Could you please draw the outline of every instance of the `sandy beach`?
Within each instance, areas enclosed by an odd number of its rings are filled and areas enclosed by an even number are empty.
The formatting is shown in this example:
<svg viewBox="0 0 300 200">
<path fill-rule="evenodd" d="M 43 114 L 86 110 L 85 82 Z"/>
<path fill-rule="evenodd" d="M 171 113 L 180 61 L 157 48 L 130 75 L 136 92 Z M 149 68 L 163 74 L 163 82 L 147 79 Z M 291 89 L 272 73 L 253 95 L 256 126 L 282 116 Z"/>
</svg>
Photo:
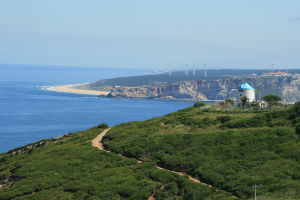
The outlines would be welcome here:
<svg viewBox="0 0 300 200">
<path fill-rule="evenodd" d="M 74 93 L 83 94 L 98 95 L 102 94 L 106 95 L 110 93 L 106 91 L 100 91 L 92 90 L 82 89 L 76 88 L 79 86 L 83 86 L 87 84 L 75 84 L 73 85 L 67 85 L 52 87 L 49 89 L 56 91 L 63 92 Z"/>
</svg>

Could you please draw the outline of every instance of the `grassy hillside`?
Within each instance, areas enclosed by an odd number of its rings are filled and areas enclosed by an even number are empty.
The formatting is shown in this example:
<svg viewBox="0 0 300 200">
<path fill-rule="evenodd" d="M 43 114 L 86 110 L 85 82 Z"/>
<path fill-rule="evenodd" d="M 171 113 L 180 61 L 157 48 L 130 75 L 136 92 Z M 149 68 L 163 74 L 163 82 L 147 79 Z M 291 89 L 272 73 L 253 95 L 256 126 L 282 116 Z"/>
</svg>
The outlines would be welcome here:
<svg viewBox="0 0 300 200">
<path fill-rule="evenodd" d="M 254 196 L 254 185 L 258 184 L 258 195 L 267 199 L 300 199 L 300 143 L 298 137 L 300 130 L 300 103 L 295 106 L 280 111 L 212 111 L 208 110 L 200 111 L 195 107 L 184 109 L 164 116 L 141 122 L 134 122 L 117 125 L 106 134 L 105 147 L 117 153 L 123 153 L 130 157 L 137 158 L 144 161 L 155 162 L 159 165 L 170 169 L 185 170 L 202 181 L 211 184 L 221 190 L 229 191 L 241 198 L 248 199 Z"/>
<path fill-rule="evenodd" d="M 150 162 L 138 163 L 136 159 L 123 158 L 113 153 L 108 153 L 92 146 L 91 140 L 101 133 L 104 129 L 95 127 L 88 130 L 76 133 L 69 137 L 64 138 L 60 141 L 52 144 L 50 139 L 42 142 L 50 142 L 47 146 L 40 146 L 23 153 L 15 155 L 2 154 L 0 160 L 0 199 L 90 199 L 101 199 L 105 200 L 118 199 L 144 200 L 151 196 L 155 190 L 163 186 L 166 190 L 162 193 L 158 192 L 164 200 L 168 197 L 185 196 L 184 199 L 190 199 L 194 193 L 200 198 L 216 199 L 233 199 L 232 194 L 224 191 L 218 191 L 214 188 L 210 188 L 207 186 L 189 181 L 187 176 L 180 176 L 176 174 L 165 170 L 159 170 L 154 162 Z M 12 153 L 23 148 L 21 148 L 9 151 Z"/>
<path fill-rule="evenodd" d="M 218 199 L 234 199 L 233 195 L 243 199 L 252 199 L 254 195 L 253 185 L 258 184 L 257 192 L 260 199 L 300 199 L 300 143 L 298 137 L 300 133 L 300 102 L 294 106 L 282 110 L 266 111 L 219 111 L 207 109 L 201 111 L 195 107 L 191 107 L 160 117 L 145 121 L 120 124 L 113 127 L 106 135 L 104 142 L 106 148 L 112 150 L 111 154 L 92 146 L 91 141 L 105 129 L 94 127 L 88 130 L 70 134 L 54 144 L 52 140 L 43 140 L 43 144 L 50 142 L 45 146 L 38 146 L 34 149 L 14 155 L 2 154 L 0 158 L 0 199 L 138 199 L 146 199 L 156 191 L 154 196 L 157 200 L 168 199 Z M 185 172 L 205 183 L 211 184 L 213 187 L 190 181 L 187 175 L 181 176 L 163 169 L 157 169 L 157 165 L 166 169 Z M 24 147 L 9 151 L 11 154 Z M 120 157 L 120 153 L 130 158 Z M 138 164 L 137 159 L 144 161 Z"/>
</svg>

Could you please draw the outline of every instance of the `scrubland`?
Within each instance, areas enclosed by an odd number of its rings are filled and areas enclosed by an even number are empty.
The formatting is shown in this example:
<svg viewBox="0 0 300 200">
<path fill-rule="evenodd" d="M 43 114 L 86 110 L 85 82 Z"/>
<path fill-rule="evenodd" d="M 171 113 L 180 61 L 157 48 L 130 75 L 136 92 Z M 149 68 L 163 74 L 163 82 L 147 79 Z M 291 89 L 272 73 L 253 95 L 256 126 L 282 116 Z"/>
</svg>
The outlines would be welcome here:
<svg viewBox="0 0 300 200">
<path fill-rule="evenodd" d="M 233 195 L 242 199 L 254 199 L 254 185 L 258 184 L 257 191 L 258 199 L 300 199 L 300 145 L 298 137 L 300 133 L 300 103 L 291 107 L 280 110 L 246 111 L 220 111 L 208 109 L 201 110 L 197 107 L 191 107 L 163 116 L 144 121 L 138 121 L 116 125 L 107 132 L 103 141 L 105 148 L 111 150 L 111 154 L 100 150 L 92 146 L 91 140 L 101 133 L 106 126 L 96 126 L 88 130 L 79 132 L 61 141 L 33 149 L 24 153 L 14 155 L 2 154 L 0 160 L 0 199 L 146 199 L 154 193 L 155 199 L 234 199 Z M 182 171 L 213 187 L 190 181 L 187 175 L 182 176 L 163 169 L 158 169 L 157 166 L 176 171 Z M 138 164 L 137 159 L 144 161 Z M 122 154 L 125 158 L 117 154 Z"/>
</svg>

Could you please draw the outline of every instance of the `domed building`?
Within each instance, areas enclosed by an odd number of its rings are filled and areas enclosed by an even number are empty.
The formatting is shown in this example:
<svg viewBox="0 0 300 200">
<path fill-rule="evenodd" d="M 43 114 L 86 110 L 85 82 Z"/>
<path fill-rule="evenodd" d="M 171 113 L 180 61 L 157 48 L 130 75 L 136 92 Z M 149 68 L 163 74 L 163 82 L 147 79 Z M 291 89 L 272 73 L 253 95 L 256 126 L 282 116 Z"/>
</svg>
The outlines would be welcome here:
<svg viewBox="0 0 300 200">
<path fill-rule="evenodd" d="M 243 98 L 241 97 L 246 96 L 248 100 L 248 102 L 256 101 L 255 100 L 255 89 L 251 87 L 248 83 L 244 83 L 246 84 L 239 85 L 238 89 L 237 90 L 237 101 L 235 102 L 235 106 L 237 106 L 241 105 L 242 102 L 241 102 L 240 98 Z"/>
</svg>

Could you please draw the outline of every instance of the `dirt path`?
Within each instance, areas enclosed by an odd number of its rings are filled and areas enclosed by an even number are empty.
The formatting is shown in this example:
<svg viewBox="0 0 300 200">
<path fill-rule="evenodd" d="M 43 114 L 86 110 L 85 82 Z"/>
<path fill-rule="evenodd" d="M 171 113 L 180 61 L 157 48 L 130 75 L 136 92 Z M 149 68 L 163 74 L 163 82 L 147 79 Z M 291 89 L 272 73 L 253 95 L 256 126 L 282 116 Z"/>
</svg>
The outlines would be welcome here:
<svg viewBox="0 0 300 200">
<path fill-rule="evenodd" d="M 99 148 L 100 150 L 104 150 L 104 148 L 102 142 L 101 142 L 103 137 L 107 132 L 108 131 L 111 129 L 109 128 L 107 129 L 106 129 L 99 135 L 94 139 L 92 141 L 92 145 L 95 147 Z"/>
<path fill-rule="evenodd" d="M 110 152 L 109 150 L 105 150 L 101 141 L 102 141 L 102 139 L 106 133 L 111 129 L 109 128 L 107 129 L 106 129 L 99 135 L 94 139 L 92 141 L 93 146 L 105 151 Z M 170 170 L 157 166 L 157 168 L 170 171 L 179 175 L 184 175 L 187 173 L 183 172 L 179 172 Z M 199 180 L 190 176 L 189 175 L 189 179 L 194 182 L 200 183 L 204 185 L 208 185 L 208 184 L 200 182 Z M 142 161 L 138 160 L 137 159 L 138 163 L 142 163 Z M 119 155 L 121 156 L 125 158 L 126 158 L 126 157 L 120 154 Z M 210 184 L 209 187 L 212 187 Z"/>
<path fill-rule="evenodd" d="M 111 152 L 108 150 L 104 149 L 102 142 L 102 140 L 104 136 L 110 129 L 109 127 L 108 129 L 106 129 L 99 135 L 94 139 L 92 141 L 93 146 L 98 148 L 107 152 Z M 210 185 L 199 181 L 199 180 L 188 175 L 190 180 L 194 182 L 200 183 L 204 185 L 208 185 L 209 187 L 213 187 Z M 170 171 L 179 175 L 183 175 L 187 174 L 184 172 L 180 172 L 174 171 L 157 166 L 157 168 L 164 170 L 166 170 Z M 150 196 L 148 200 L 156 199 L 153 197 L 155 193 L 154 191 L 154 194 L 151 196 Z M 142 161 L 138 160 L 137 161 L 138 163 L 142 163 Z M 125 158 L 127 158 L 126 157 L 120 154 L 117 155 L 119 155 Z M 238 198 L 234 196 L 232 196 L 235 198 Z"/>
<path fill-rule="evenodd" d="M 170 171 L 177 174 L 182 176 L 183 175 L 187 175 L 185 172 L 180 172 L 167 169 L 157 166 L 157 168 Z M 189 177 L 189 181 L 190 180 L 194 182 L 200 183 L 204 185 L 209 185 L 207 186 L 212 187 L 212 185 L 207 184 L 199 181 L 199 180 L 188 175 Z"/>
</svg>

